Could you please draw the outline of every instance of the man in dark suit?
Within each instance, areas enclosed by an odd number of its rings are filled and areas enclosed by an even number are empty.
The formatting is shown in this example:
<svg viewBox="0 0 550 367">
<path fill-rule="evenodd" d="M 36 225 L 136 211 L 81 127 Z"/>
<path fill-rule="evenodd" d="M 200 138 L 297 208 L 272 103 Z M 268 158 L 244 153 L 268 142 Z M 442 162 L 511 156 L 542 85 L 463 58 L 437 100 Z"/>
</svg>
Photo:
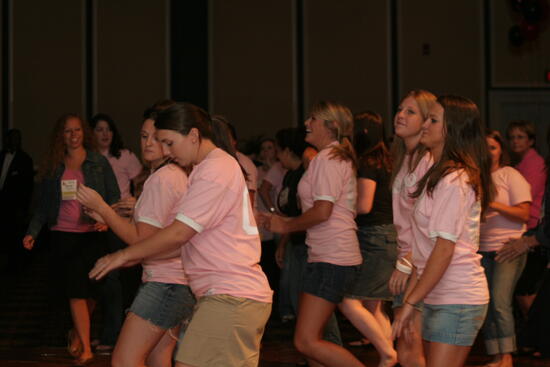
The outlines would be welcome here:
<svg viewBox="0 0 550 367">
<path fill-rule="evenodd" d="M 27 223 L 33 187 L 33 179 L 34 173 L 33 162 L 30 156 L 21 149 L 22 141 L 21 132 L 16 129 L 10 129 L 4 137 L 3 149 L 0 153 L 0 232 L 2 236 L 0 243 L 0 257 L 5 258 L 0 261 L 0 270 L 13 270 L 20 269 L 25 255 L 21 242 Z M 4 264 L 9 265 L 4 268 Z"/>
</svg>

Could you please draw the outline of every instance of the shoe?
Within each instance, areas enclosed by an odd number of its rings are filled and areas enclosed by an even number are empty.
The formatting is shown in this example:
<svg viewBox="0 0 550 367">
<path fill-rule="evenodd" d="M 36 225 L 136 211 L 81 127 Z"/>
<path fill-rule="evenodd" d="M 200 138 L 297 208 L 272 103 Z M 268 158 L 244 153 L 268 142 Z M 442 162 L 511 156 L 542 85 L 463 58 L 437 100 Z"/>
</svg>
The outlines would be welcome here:
<svg viewBox="0 0 550 367">
<path fill-rule="evenodd" d="M 95 352 L 102 355 L 107 355 L 111 354 L 114 348 L 114 346 L 100 344 L 95 347 Z"/>
<path fill-rule="evenodd" d="M 368 339 L 364 338 L 361 339 L 349 342 L 348 345 L 351 347 L 363 347 L 371 344 L 371 343 Z"/>
<path fill-rule="evenodd" d="M 95 356 L 93 354 L 86 358 L 82 358 L 80 357 L 74 360 L 73 366 L 78 367 L 86 366 L 88 365 L 94 360 Z"/>
<path fill-rule="evenodd" d="M 70 329 L 67 334 L 67 350 L 68 352 L 71 356 L 76 358 L 80 356 L 82 352 L 82 345 L 79 339 L 77 343 L 74 343 L 74 340 L 78 338 L 74 329 Z"/>
</svg>

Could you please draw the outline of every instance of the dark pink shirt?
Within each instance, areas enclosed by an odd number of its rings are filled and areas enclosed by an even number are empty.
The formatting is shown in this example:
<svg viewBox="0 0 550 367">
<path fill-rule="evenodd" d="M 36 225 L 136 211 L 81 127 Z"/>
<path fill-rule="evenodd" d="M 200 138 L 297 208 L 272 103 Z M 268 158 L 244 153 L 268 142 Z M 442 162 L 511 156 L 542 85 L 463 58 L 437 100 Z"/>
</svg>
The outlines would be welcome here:
<svg viewBox="0 0 550 367">
<path fill-rule="evenodd" d="M 532 148 L 527 151 L 519 164 L 517 164 L 516 168 L 525 178 L 531 187 L 531 191 L 532 201 L 530 209 L 530 218 L 527 224 L 527 228 L 530 229 L 536 227 L 540 216 L 546 181 L 546 172 L 544 159 Z"/>
</svg>

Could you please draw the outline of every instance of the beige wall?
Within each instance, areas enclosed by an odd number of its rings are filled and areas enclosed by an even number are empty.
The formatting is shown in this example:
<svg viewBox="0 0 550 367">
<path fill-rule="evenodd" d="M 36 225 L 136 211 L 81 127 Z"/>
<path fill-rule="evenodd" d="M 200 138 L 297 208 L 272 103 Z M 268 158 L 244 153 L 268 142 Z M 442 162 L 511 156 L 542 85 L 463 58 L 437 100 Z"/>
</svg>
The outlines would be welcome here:
<svg viewBox="0 0 550 367">
<path fill-rule="evenodd" d="M 447 1 L 431 0 L 420 0 L 414 1 L 400 0 L 398 9 L 399 39 L 399 52 L 398 50 L 400 97 L 410 90 L 420 88 L 429 90 L 437 94 L 456 94 L 468 97 L 478 104 L 481 109 L 485 109 L 483 38 L 483 2 L 478 0 Z M 423 44 L 429 44 L 431 51 L 429 55 L 422 55 Z"/>
<path fill-rule="evenodd" d="M 169 37 L 167 18 L 168 0 L 151 1 L 147 0 L 98 0 L 96 12 L 97 45 L 96 96 L 96 112 L 107 113 L 113 117 L 123 137 L 126 146 L 139 155 L 139 133 L 144 109 L 160 99 L 165 98 L 169 95 L 167 77 L 169 71 L 167 41 Z"/>
<path fill-rule="evenodd" d="M 13 11 L 13 125 L 22 130 L 24 147 L 31 155 L 37 164 L 46 150 L 50 132 L 57 118 L 64 113 L 69 112 L 83 113 L 84 101 L 83 69 L 84 65 L 82 20 L 83 12 L 83 1 L 71 0 L 39 1 L 29 0 L 12 1 Z"/>
<path fill-rule="evenodd" d="M 540 32 L 537 40 L 530 42 L 525 42 L 524 45 L 518 48 L 510 45 L 508 38 L 509 29 L 514 25 L 519 24 L 518 17 L 518 13 L 512 12 L 509 2 L 503 1 L 491 0 L 492 41 L 493 48 L 492 59 L 494 66 L 492 76 L 493 87 L 531 87 L 535 86 L 550 87 L 550 85 L 544 81 L 545 71 L 550 70 L 550 28 L 547 26 L 545 30 Z"/>
<path fill-rule="evenodd" d="M 209 4 L 210 20 L 210 66 L 209 70 L 210 88 L 210 111 L 216 114 L 223 114 L 235 125 L 240 139 L 264 134 L 272 137 L 278 129 L 295 124 L 295 105 L 293 91 L 294 74 L 293 25 L 292 17 L 294 0 L 265 1 L 247 0 L 211 0 Z"/>
<path fill-rule="evenodd" d="M 378 111 L 387 119 L 390 95 L 388 45 L 388 2 L 384 0 L 369 1 L 347 0 L 338 1 L 324 0 L 304 0 L 304 11 L 305 23 L 304 27 L 305 39 L 305 106 L 306 112 L 312 104 L 321 99 L 337 100 L 347 105 L 355 113 L 367 109 Z"/>
</svg>

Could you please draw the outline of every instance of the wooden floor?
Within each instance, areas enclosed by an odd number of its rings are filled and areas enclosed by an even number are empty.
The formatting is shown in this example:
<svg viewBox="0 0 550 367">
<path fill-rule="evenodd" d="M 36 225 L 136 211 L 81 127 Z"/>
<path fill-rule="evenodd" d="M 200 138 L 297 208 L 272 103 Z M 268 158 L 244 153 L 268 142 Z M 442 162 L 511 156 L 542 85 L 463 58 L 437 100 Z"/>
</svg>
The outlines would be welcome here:
<svg viewBox="0 0 550 367">
<path fill-rule="evenodd" d="M 26 266 L 19 266 L 14 270 L 2 271 L 2 287 L 0 287 L 0 367 L 27 367 L 42 366 L 46 367 L 71 366 L 72 361 L 65 349 L 65 331 L 70 327 L 70 320 L 67 309 L 67 305 L 55 299 L 53 290 L 48 288 L 48 268 L 45 253 L 38 251 L 26 260 Z M 292 324 L 283 324 L 273 317 L 269 322 L 262 344 L 260 367 L 283 367 L 296 366 L 303 363 L 303 359 L 292 346 Z M 372 347 L 349 348 L 368 366 L 376 366 L 377 356 Z M 468 360 L 467 366 L 481 366 L 488 360 L 478 340 Z M 538 360 L 527 357 L 515 357 L 515 367 L 542 366 L 550 366 L 550 360 Z M 341 329 L 345 343 L 358 338 L 358 334 L 346 320 L 341 320 Z M 90 366 L 95 367 L 109 366 L 110 355 L 98 355 Z M 101 323 L 100 316 L 93 320 L 92 334 L 96 334 Z M 0 267 L 6 264 L 0 263 Z"/>
</svg>

